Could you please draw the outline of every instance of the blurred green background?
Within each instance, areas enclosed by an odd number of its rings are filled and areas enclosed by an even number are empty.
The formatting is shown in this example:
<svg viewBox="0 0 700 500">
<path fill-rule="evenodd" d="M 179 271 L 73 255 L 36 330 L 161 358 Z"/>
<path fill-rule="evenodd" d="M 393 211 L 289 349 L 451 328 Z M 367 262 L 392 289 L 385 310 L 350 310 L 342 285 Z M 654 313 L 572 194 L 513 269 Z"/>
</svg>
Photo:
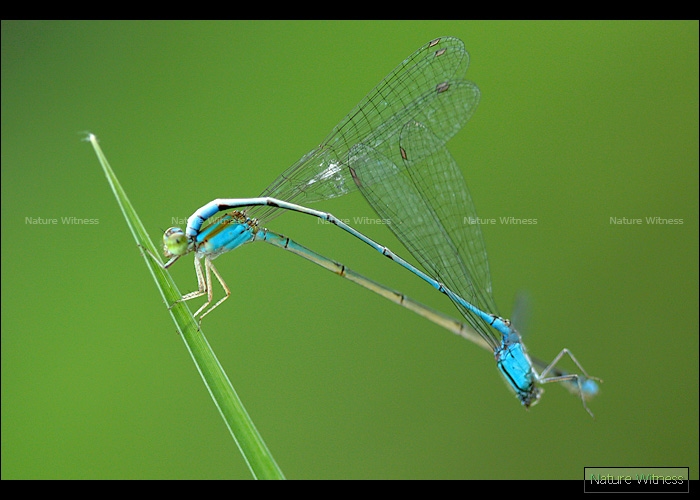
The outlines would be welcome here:
<svg viewBox="0 0 700 500">
<path fill-rule="evenodd" d="M 233 297 L 205 321 L 204 331 L 267 444 L 287 478 L 582 478 L 583 466 L 688 466 L 698 480 L 698 22 L 2 22 L 2 478 L 247 478 L 251 476 L 179 338 L 82 131 L 94 132 L 152 237 L 159 242 L 163 230 L 215 197 L 255 197 L 281 172 L 318 143 L 369 90 L 415 49 L 436 36 L 451 35 L 463 39 L 473 61 L 466 76 L 481 88 L 482 100 L 472 120 L 448 145 L 467 178 L 480 218 L 537 218 L 535 226 L 492 225 L 484 228 L 496 299 L 506 317 L 518 292 L 525 291 L 533 304 L 526 342 L 532 354 L 548 360 L 568 346 L 590 373 L 604 378 L 601 395 L 590 403 L 595 420 L 563 388 L 548 386 L 541 404 L 526 412 L 505 388 L 488 353 L 410 313 L 292 255 L 266 245 L 249 245 L 219 259 L 216 265 L 234 291 Z M 273 221 L 269 227 L 436 308 L 458 315 L 446 298 L 341 231 L 289 213 Z M 344 218 L 374 215 L 358 193 L 313 206 Z M 190 255 L 171 270 L 183 293 L 197 287 Z M 680 225 L 612 225 L 610 217 L 683 219 Z M 371 236 L 406 255 L 386 227 L 361 226 Z M 61 223 L 69 217 L 97 220 L 91 226 Z M 59 219 L 57 226 L 26 223 L 37 217 Z"/>
</svg>

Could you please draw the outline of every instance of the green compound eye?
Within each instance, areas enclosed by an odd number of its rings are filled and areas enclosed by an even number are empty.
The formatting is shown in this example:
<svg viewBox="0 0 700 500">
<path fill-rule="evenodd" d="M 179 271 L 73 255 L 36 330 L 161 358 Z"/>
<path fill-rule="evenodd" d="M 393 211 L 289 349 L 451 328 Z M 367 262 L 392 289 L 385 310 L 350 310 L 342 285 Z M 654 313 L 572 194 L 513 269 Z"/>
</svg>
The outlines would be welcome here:
<svg viewBox="0 0 700 500">
<path fill-rule="evenodd" d="M 188 240 L 183 230 L 177 227 L 171 227 L 165 231 L 163 237 L 164 251 L 165 257 L 170 258 L 170 257 L 183 255 L 187 252 Z"/>
</svg>

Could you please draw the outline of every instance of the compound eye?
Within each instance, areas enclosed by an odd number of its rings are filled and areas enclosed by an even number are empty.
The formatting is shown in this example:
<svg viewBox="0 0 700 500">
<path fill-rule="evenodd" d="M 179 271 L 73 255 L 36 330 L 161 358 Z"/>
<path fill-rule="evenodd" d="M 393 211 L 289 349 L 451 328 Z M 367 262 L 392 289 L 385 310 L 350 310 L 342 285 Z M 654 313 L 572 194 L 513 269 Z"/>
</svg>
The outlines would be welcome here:
<svg viewBox="0 0 700 500">
<path fill-rule="evenodd" d="M 183 230 L 177 227 L 171 227 L 164 232 L 163 239 L 164 251 L 165 257 L 170 258 L 170 257 L 183 255 L 187 252 L 188 244 L 188 240 Z"/>
</svg>

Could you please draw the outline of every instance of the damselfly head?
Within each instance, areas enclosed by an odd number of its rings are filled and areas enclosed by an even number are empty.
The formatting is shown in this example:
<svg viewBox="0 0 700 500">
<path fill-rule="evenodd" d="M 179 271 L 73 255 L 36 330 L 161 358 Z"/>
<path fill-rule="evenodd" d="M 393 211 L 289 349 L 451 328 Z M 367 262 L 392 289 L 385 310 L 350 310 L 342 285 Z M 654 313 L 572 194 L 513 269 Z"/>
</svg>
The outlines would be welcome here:
<svg viewBox="0 0 700 500">
<path fill-rule="evenodd" d="M 533 386 L 530 392 L 526 396 L 518 395 L 522 405 L 527 409 L 537 404 L 539 401 L 544 391 L 541 387 Z"/>
<path fill-rule="evenodd" d="M 188 251 L 188 239 L 183 230 L 177 227 L 171 227 L 164 232 L 163 239 L 163 251 L 166 258 L 178 257 L 187 253 Z"/>
</svg>

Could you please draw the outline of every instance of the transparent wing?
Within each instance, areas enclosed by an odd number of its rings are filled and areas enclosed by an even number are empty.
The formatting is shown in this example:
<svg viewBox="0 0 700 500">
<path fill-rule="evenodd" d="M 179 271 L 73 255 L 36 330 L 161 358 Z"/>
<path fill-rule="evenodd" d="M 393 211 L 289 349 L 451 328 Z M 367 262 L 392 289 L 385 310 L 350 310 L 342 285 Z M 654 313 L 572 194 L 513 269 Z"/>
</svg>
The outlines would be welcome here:
<svg viewBox="0 0 700 500">
<path fill-rule="evenodd" d="M 301 205 L 346 194 L 356 189 L 347 164 L 350 150 L 358 143 L 363 143 L 381 152 L 390 150 L 404 124 L 412 120 L 420 121 L 430 127 L 433 133 L 443 141 L 447 141 L 467 122 L 478 100 L 478 89 L 474 101 L 474 84 L 462 80 L 468 67 L 469 58 L 461 39 L 445 37 L 427 43 L 404 61 L 372 90 L 334 129 L 323 142 L 280 175 L 261 195 L 297 203 Z M 256 207 L 249 210 L 249 216 L 267 221 L 282 212 L 272 207 Z"/>
<path fill-rule="evenodd" d="M 469 219 L 476 218 L 476 211 L 461 172 L 445 145 L 445 141 L 432 132 L 432 128 L 424 123 L 413 121 L 404 125 L 395 146 L 396 150 L 386 155 L 367 145 L 360 145 L 354 148 L 351 164 L 357 186 L 380 217 L 389 221 L 388 226 L 407 249 L 434 278 L 443 283 L 453 292 L 487 313 L 498 314 L 492 294 L 491 281 L 486 251 L 480 226 Z M 469 323 L 494 348 L 499 345 L 499 339 L 481 319 L 459 303 L 455 304 Z"/>
</svg>

